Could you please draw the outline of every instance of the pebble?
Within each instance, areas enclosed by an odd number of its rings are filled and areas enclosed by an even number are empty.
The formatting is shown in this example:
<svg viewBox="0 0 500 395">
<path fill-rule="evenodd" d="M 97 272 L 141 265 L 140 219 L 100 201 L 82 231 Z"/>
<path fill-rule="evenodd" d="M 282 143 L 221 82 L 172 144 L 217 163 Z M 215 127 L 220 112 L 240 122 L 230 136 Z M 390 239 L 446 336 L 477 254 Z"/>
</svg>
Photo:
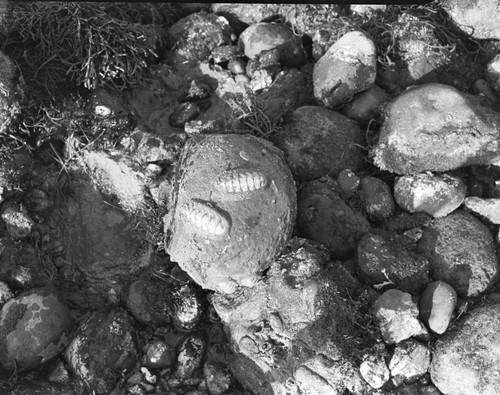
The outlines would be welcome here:
<svg viewBox="0 0 500 395">
<path fill-rule="evenodd" d="M 8 232 L 13 238 L 18 239 L 23 239 L 30 235 L 33 225 L 33 220 L 29 217 L 27 212 L 25 208 L 19 205 L 14 202 L 9 201 L 3 203 L 0 216 L 6 227 Z"/>
<path fill-rule="evenodd" d="M 451 286 L 440 280 L 430 283 L 422 294 L 419 301 L 420 316 L 424 324 L 428 327 L 430 331 L 439 335 L 445 333 L 449 325 L 457 303 L 457 296 L 455 291 Z"/>
<path fill-rule="evenodd" d="M 363 207 L 369 218 L 375 222 L 381 222 L 391 217 L 395 213 L 396 205 L 389 186 L 383 181 L 377 178 L 368 176 L 361 179 L 359 195 Z"/>
<path fill-rule="evenodd" d="M 410 339 L 397 344 L 389 363 L 389 367 L 391 374 L 391 380 L 397 387 L 403 383 L 410 383 L 415 381 L 426 373 L 430 365 L 431 355 L 429 348 L 425 345 L 413 339 Z"/>
<path fill-rule="evenodd" d="M 191 333 L 187 335 L 180 345 L 178 351 L 177 358 L 173 375 L 178 378 L 183 379 L 187 379 L 194 376 L 201 371 L 203 363 L 207 350 L 207 338 L 205 333 L 200 331 L 200 332 Z"/>
<path fill-rule="evenodd" d="M 370 356 L 364 359 L 360 366 L 360 373 L 363 378 L 372 388 L 377 389 L 381 388 L 390 378 L 390 371 L 383 357 L 374 355 L 370 355 Z"/>
<path fill-rule="evenodd" d="M 348 169 L 343 169 L 339 174 L 337 178 L 337 182 L 340 188 L 343 195 L 347 198 L 354 196 L 358 189 L 360 185 L 361 180 L 352 170 Z"/>
<path fill-rule="evenodd" d="M 247 61 L 243 58 L 236 58 L 234 59 L 233 59 L 228 62 L 227 69 L 234 74 L 239 75 L 241 74 L 245 74 L 246 72 Z"/>
<path fill-rule="evenodd" d="M 145 366 L 150 368 L 157 369 L 163 369 L 172 366 L 173 363 L 176 357 L 175 349 L 169 344 L 164 341 L 160 340 L 156 340 L 148 343 L 143 347 L 144 353 L 143 362 Z"/>
<path fill-rule="evenodd" d="M 197 104 L 189 102 L 184 102 L 186 103 L 182 103 L 177 107 L 175 109 L 169 118 L 169 124 L 173 127 L 180 128 L 184 128 L 185 123 L 192 121 L 197 118 L 200 113 L 200 109 Z"/>
<path fill-rule="evenodd" d="M 360 93 L 354 97 L 352 101 L 345 105 L 342 110 L 344 115 L 361 123 L 367 123 L 378 116 L 383 105 L 390 100 L 390 95 L 382 88 L 374 84 L 372 87 Z"/>
</svg>

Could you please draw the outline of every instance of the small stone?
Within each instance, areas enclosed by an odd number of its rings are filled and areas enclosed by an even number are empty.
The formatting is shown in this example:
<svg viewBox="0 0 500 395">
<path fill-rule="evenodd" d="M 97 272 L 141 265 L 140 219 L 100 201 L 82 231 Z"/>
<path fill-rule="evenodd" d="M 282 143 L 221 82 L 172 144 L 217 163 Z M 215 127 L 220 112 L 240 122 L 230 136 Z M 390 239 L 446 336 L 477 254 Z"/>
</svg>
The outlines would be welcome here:
<svg viewBox="0 0 500 395">
<path fill-rule="evenodd" d="M 339 174 L 337 178 L 337 182 L 344 196 L 347 198 L 354 196 L 358 189 L 360 185 L 361 180 L 352 170 L 348 169 L 343 169 Z"/>
<path fill-rule="evenodd" d="M 236 58 L 234 59 L 233 59 L 228 62 L 227 69 L 234 74 L 239 75 L 241 74 L 245 74 L 246 72 L 247 61 L 243 58 Z"/>
<path fill-rule="evenodd" d="M 273 66 L 279 66 L 280 64 L 280 52 L 278 49 L 274 48 L 272 49 L 263 51 L 259 54 L 257 58 L 259 62 L 260 68 L 265 68 Z"/>
<path fill-rule="evenodd" d="M 241 58 L 243 55 L 242 51 L 235 45 L 222 45 L 212 50 L 211 57 L 215 63 L 222 63 L 226 62 L 231 61 L 237 58 Z"/>
<path fill-rule="evenodd" d="M 464 205 L 466 209 L 486 220 L 490 223 L 496 225 L 500 225 L 500 199 L 496 198 L 484 199 L 477 197 L 467 197 L 464 201 Z"/>
<path fill-rule="evenodd" d="M 384 181 L 374 177 L 365 177 L 361 180 L 359 196 L 364 209 L 368 215 L 370 219 L 376 222 L 381 222 L 389 218 L 394 214 L 396 207 L 390 188 Z"/>
<path fill-rule="evenodd" d="M 144 347 L 144 363 L 147 367 L 155 369 L 162 369 L 170 367 L 173 363 L 176 357 L 175 350 L 171 345 L 161 340 L 158 340 L 147 343 Z"/>
<path fill-rule="evenodd" d="M 374 316 L 379 320 L 379 326 L 384 341 L 389 344 L 395 344 L 414 336 L 427 336 L 428 332 L 418 319 L 419 311 L 417 305 L 413 302 L 410 294 L 394 289 L 385 292 L 377 299 L 372 308 Z"/>
<path fill-rule="evenodd" d="M 271 86 L 280 70 L 279 66 L 272 66 L 270 67 L 262 68 L 255 71 L 250 82 L 250 88 L 255 92 L 261 91 Z"/>
<path fill-rule="evenodd" d="M 374 84 L 372 87 L 356 95 L 353 100 L 346 105 L 341 111 L 348 117 L 362 123 L 366 123 L 377 117 L 380 112 L 381 107 L 390 100 L 390 96 L 384 89 Z"/>
<path fill-rule="evenodd" d="M 188 90 L 185 96 L 181 101 L 196 102 L 203 101 L 209 99 L 212 93 L 212 90 L 208 84 L 199 80 L 195 79 L 192 80 Z"/>
<path fill-rule="evenodd" d="M 390 378 L 390 372 L 388 367 L 383 358 L 383 357 L 372 355 L 368 356 L 370 357 L 364 359 L 360 366 L 360 372 L 363 378 L 372 388 L 377 389 L 381 388 Z"/>
<path fill-rule="evenodd" d="M 207 361 L 204 365 L 203 370 L 203 375 L 210 395 L 221 395 L 228 391 L 232 383 L 232 376 L 228 368 L 224 365 L 220 363 Z"/>
<path fill-rule="evenodd" d="M 389 363 L 389 367 L 393 383 L 397 386 L 403 383 L 410 383 L 415 381 L 426 373 L 430 365 L 431 355 L 429 348 L 423 344 L 413 339 L 409 339 L 398 344 Z"/>
<path fill-rule="evenodd" d="M 183 379 L 187 379 L 193 377 L 201 371 L 203 362 L 207 349 L 207 340 L 205 332 L 196 332 L 186 336 L 179 347 L 176 364 L 174 371 L 174 376 Z"/>
<path fill-rule="evenodd" d="M 434 333 L 440 335 L 446 332 L 451 320 L 454 311 L 457 304 L 457 296 L 455 290 L 449 285 L 442 281 L 436 281 L 429 284 L 426 289 L 422 294 L 419 301 L 420 316 L 424 324 Z"/>
<path fill-rule="evenodd" d="M 186 102 L 180 104 L 169 117 L 169 124 L 173 127 L 179 128 L 183 128 L 186 123 L 193 120 L 199 116 L 200 112 L 199 106 L 194 103 Z"/>
<path fill-rule="evenodd" d="M 96 116 L 100 118 L 108 118 L 119 115 L 124 109 L 120 101 L 120 95 L 116 92 L 108 88 L 98 88 L 92 92 L 90 99 L 90 104 L 91 108 Z"/>
<path fill-rule="evenodd" d="M 140 369 L 143 375 L 145 381 L 149 383 L 150 384 L 156 384 L 157 380 L 157 376 L 153 375 L 146 367 L 141 367 L 141 369 Z"/>
<path fill-rule="evenodd" d="M 429 214 L 436 218 L 443 217 L 449 214 L 460 206 L 464 200 L 467 188 L 464 182 L 459 178 L 446 175 L 434 175 L 427 173 L 422 173 L 414 175 L 401 177 L 397 178 L 394 187 L 394 197 L 398 205 L 405 210 L 411 213 L 422 212 Z"/>
<path fill-rule="evenodd" d="M 14 295 L 7 283 L 0 281 L 0 310 L 8 301 L 14 297 Z"/>
<path fill-rule="evenodd" d="M 175 290 L 170 297 L 172 306 L 172 320 L 174 325 L 181 330 L 189 331 L 195 329 L 200 322 L 203 316 L 202 298 L 192 286 L 185 284 Z"/>
<path fill-rule="evenodd" d="M 6 202 L 2 204 L 1 214 L 1 218 L 5 224 L 8 232 L 13 238 L 18 239 L 22 239 L 27 237 L 31 232 L 33 225 L 33 221 L 28 215 L 25 209 L 21 206 L 13 202 Z"/>
<path fill-rule="evenodd" d="M 500 92 L 500 54 L 497 54 L 486 66 L 485 77 L 487 81 L 489 81 L 497 92 Z"/>
</svg>

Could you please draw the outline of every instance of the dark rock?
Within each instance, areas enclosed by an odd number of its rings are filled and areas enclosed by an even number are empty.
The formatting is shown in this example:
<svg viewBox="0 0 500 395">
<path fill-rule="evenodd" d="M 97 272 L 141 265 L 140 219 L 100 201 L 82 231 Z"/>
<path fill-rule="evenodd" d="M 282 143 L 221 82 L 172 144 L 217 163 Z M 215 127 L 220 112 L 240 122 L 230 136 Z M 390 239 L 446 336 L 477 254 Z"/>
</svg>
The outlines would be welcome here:
<svg viewBox="0 0 500 395">
<path fill-rule="evenodd" d="M 361 179 L 359 194 L 360 200 L 365 211 L 370 219 L 375 222 L 381 222 L 390 218 L 395 213 L 396 205 L 389 186 L 383 181 L 375 177 L 368 176 Z"/>
<path fill-rule="evenodd" d="M 334 111 L 318 106 L 303 106 L 294 111 L 288 124 L 284 125 L 281 132 L 276 136 L 274 141 L 279 148 L 284 151 L 287 162 L 291 169 L 295 179 L 300 181 L 317 179 L 327 174 L 335 177 L 343 170 L 348 168 L 356 172 L 361 168 L 364 162 L 363 151 L 359 146 L 363 144 L 363 133 L 356 122 Z"/>
<path fill-rule="evenodd" d="M 175 349 L 169 344 L 161 340 L 153 341 L 146 344 L 143 349 L 144 353 L 143 362 L 147 367 L 155 369 L 163 369 L 172 366 L 176 358 Z"/>
<path fill-rule="evenodd" d="M 14 297 L 14 295 L 8 284 L 2 281 L 0 281 L 0 311 L 3 306 L 7 302 Z"/>
<path fill-rule="evenodd" d="M 194 329 L 199 325 L 204 313 L 203 301 L 201 295 L 192 286 L 185 284 L 175 289 L 171 296 L 166 297 L 170 300 L 172 307 L 172 322 L 180 330 L 190 331 Z"/>
<path fill-rule="evenodd" d="M 0 135 L 4 135 L 7 134 L 21 111 L 21 101 L 22 95 L 20 87 L 18 83 L 18 77 L 16 67 L 13 61 L 2 52 L 0 52 Z"/>
<path fill-rule="evenodd" d="M 346 198 L 350 198 L 354 196 L 359 188 L 361 179 L 350 169 L 345 169 L 340 172 L 337 178 L 337 182 L 340 188 L 342 195 L 346 197 Z"/>
<path fill-rule="evenodd" d="M 345 105 L 342 111 L 344 115 L 361 123 L 367 123 L 372 119 L 374 119 L 378 116 L 383 105 L 390 100 L 390 95 L 383 89 L 374 84 L 372 87 L 356 95 L 351 102 Z"/>
<path fill-rule="evenodd" d="M 197 377 L 202 374 L 203 362 L 205 358 L 207 350 L 207 340 L 206 333 L 201 331 L 186 335 L 185 339 L 179 344 L 177 359 L 173 375 L 181 379 L 187 379 L 193 377 Z"/>
<path fill-rule="evenodd" d="M 173 113 L 170 115 L 169 120 L 170 125 L 177 128 L 183 128 L 186 123 L 193 120 L 197 118 L 200 113 L 200 108 L 195 103 L 185 102 L 187 103 L 182 103 L 174 109 Z"/>
<path fill-rule="evenodd" d="M 494 89 L 498 92 L 500 92 L 500 55 L 496 55 L 486 66 L 485 77 L 488 82 L 490 82 Z"/>
<path fill-rule="evenodd" d="M 203 373 L 208 390 L 211 395 L 221 395 L 227 392 L 230 388 L 234 379 L 226 366 L 220 363 L 211 362 L 207 361 L 203 367 Z"/>
</svg>

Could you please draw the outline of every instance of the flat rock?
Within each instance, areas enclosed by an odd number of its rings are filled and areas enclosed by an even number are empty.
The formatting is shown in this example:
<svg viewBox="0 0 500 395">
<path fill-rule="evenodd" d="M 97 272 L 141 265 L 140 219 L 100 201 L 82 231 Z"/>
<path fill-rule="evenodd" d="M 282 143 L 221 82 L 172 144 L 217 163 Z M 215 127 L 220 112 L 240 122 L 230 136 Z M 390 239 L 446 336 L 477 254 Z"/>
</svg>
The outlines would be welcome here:
<svg viewBox="0 0 500 395">
<path fill-rule="evenodd" d="M 434 333 L 440 335 L 446 332 L 452 318 L 457 302 L 457 296 L 455 291 L 451 286 L 440 280 L 430 283 L 422 294 L 419 300 L 420 317 L 426 326 Z"/>
<path fill-rule="evenodd" d="M 491 304 L 479 307 L 460 320 L 455 328 L 437 341 L 432 357 L 432 361 L 430 369 L 431 379 L 441 392 L 450 395 L 487 395 L 500 393 L 500 355 L 497 351 L 500 347 L 500 334 L 498 330 L 500 323 L 500 304 Z"/>
<path fill-rule="evenodd" d="M 316 63 L 314 67 L 313 74 L 314 95 L 317 100 L 325 106 L 329 108 L 336 108 L 350 101 L 355 94 L 368 89 L 374 85 L 376 73 L 376 54 L 374 42 L 360 31 L 353 31 L 346 34 L 336 41 L 320 59 Z"/>
<path fill-rule="evenodd" d="M 327 174 L 335 177 L 343 170 L 348 168 L 356 172 L 364 165 L 364 154 L 362 148 L 364 135 L 356 122 L 337 112 L 318 106 L 304 106 L 295 110 L 292 114 L 289 123 L 283 126 L 282 132 L 277 135 L 274 140 L 275 144 L 282 150 L 296 180 L 300 181 L 317 179 Z"/>
<path fill-rule="evenodd" d="M 426 171 L 445 171 L 475 164 L 487 165 L 500 159 L 500 151 L 497 146 L 500 131 L 500 114 L 481 104 L 478 97 L 461 93 L 453 87 L 437 83 L 429 83 L 409 89 L 389 103 L 385 110 L 385 116 L 378 141 L 371 153 L 375 164 L 381 169 L 400 174 L 408 175 Z"/>
<path fill-rule="evenodd" d="M 498 274 L 498 267 L 495 242 L 488 228 L 479 220 L 470 214 L 461 210 L 457 210 L 446 217 L 434 220 L 432 224 L 425 230 L 419 242 L 419 248 L 431 263 L 431 274 L 434 279 L 444 281 L 453 287 L 459 296 L 463 297 L 470 296 L 475 296 L 485 291 L 496 281 Z"/>
<path fill-rule="evenodd" d="M 473 213 L 485 219 L 489 222 L 495 225 L 500 225 L 500 199 L 496 198 L 485 199 L 477 197 L 467 197 L 464 201 L 464 207 Z"/>
<path fill-rule="evenodd" d="M 422 173 L 409 176 L 404 176 L 397 178 L 394 187 L 394 198 L 399 206 L 410 213 L 423 212 L 437 218 L 446 216 L 460 206 L 464 200 L 467 188 L 464 182 L 459 178 L 446 175 L 434 175 L 426 173 Z"/>
</svg>

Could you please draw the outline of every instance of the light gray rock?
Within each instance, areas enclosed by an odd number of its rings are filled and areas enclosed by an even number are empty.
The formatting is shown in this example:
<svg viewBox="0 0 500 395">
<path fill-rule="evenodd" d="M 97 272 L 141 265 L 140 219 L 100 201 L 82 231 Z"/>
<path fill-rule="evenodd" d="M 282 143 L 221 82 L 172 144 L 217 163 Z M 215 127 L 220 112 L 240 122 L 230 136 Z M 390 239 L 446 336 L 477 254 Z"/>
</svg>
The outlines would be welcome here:
<svg viewBox="0 0 500 395">
<path fill-rule="evenodd" d="M 397 178 L 394 187 L 394 198 L 399 206 L 410 213 L 423 212 L 437 218 L 446 216 L 460 206 L 464 200 L 467 188 L 464 182 L 459 178 L 446 175 L 434 175 L 427 173 L 423 173 L 410 176 L 404 176 Z"/>
<path fill-rule="evenodd" d="M 385 110 L 385 117 L 378 141 L 371 153 L 375 164 L 381 169 L 400 174 L 413 174 L 426 171 L 445 171 L 475 164 L 490 164 L 500 159 L 500 151 L 497 146 L 500 135 L 500 114 L 481 104 L 478 97 L 461 93 L 453 87 L 436 83 L 429 83 L 409 89 L 389 103 Z"/>
<path fill-rule="evenodd" d="M 440 335 L 446 332 L 457 304 L 457 296 L 455 291 L 451 286 L 444 282 L 439 280 L 429 284 L 419 299 L 420 316 L 424 324 L 434 333 Z"/>
<path fill-rule="evenodd" d="M 271 17 L 279 13 L 279 4 L 261 3 L 213 3 L 211 7 L 213 13 L 228 14 L 247 25 L 251 25 L 260 22 L 264 19 Z"/>
<path fill-rule="evenodd" d="M 372 388 L 377 389 L 381 388 L 390 378 L 390 371 L 383 357 L 376 355 L 370 355 L 364 359 L 360 366 L 360 373 L 363 378 Z"/>
<path fill-rule="evenodd" d="M 363 91 L 372 87 L 375 81 L 376 69 L 376 54 L 374 42 L 360 31 L 353 31 L 346 34 L 333 44 L 314 66 L 313 74 L 314 94 L 315 98 L 326 107 L 331 108 L 336 108 L 346 103 L 352 99 L 355 94 Z"/>
<path fill-rule="evenodd" d="M 500 347 L 500 334 L 498 330 L 500 323 L 500 304 L 491 304 L 479 307 L 463 318 L 458 322 L 456 328 L 437 341 L 432 357 L 430 372 L 432 381 L 442 393 L 452 395 L 487 395 L 500 393 L 500 355 L 497 351 Z"/>
<path fill-rule="evenodd" d="M 389 363 L 389 367 L 391 374 L 391 379 L 395 385 L 415 381 L 426 373 L 430 365 L 431 357 L 431 352 L 427 346 L 413 339 L 410 339 L 397 344 Z"/>
<path fill-rule="evenodd" d="M 342 112 L 348 117 L 362 123 L 366 123 L 378 116 L 383 105 L 390 100 L 390 96 L 384 89 L 374 84 L 372 87 L 356 95 L 353 100 L 344 106 Z"/>
<path fill-rule="evenodd" d="M 34 222 L 29 216 L 26 209 L 22 206 L 17 204 L 13 201 L 3 202 L 0 217 L 5 225 L 9 235 L 15 239 L 23 239 L 30 235 Z"/>
<path fill-rule="evenodd" d="M 464 205 L 466 209 L 479 216 L 487 220 L 487 222 L 491 223 L 495 225 L 500 225 L 500 199 L 496 198 L 485 199 L 477 197 L 467 197 L 464 201 Z"/>
<path fill-rule="evenodd" d="M 381 179 L 369 176 L 361 179 L 359 194 L 360 200 L 364 210 L 370 219 L 375 222 L 381 222 L 391 217 L 395 213 L 396 205 L 389 186 Z"/>
<path fill-rule="evenodd" d="M 429 333 L 418 319 L 419 311 L 417 305 L 414 303 L 410 294 L 394 289 L 390 289 L 382 294 L 373 305 L 372 310 L 375 317 L 379 322 L 379 327 L 384 341 L 389 344 L 395 344 L 414 336 L 425 336 Z"/>
<path fill-rule="evenodd" d="M 490 82 L 494 89 L 498 92 L 500 92 L 500 54 L 496 56 L 486 65 L 486 67 L 485 76 L 486 80 Z"/>
</svg>

